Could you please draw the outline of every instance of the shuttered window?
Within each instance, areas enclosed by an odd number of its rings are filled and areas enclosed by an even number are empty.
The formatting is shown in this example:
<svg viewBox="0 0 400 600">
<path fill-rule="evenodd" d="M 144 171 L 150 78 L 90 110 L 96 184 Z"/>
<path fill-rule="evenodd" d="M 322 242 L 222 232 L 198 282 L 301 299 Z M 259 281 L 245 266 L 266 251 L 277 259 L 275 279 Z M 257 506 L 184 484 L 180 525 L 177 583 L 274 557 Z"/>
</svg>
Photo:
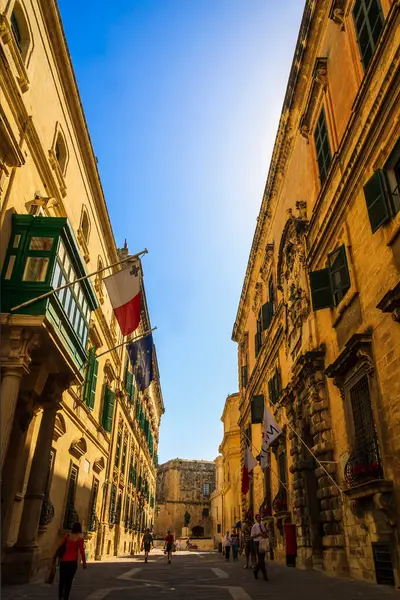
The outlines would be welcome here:
<svg viewBox="0 0 400 600">
<path fill-rule="evenodd" d="M 121 463 L 121 472 L 124 473 L 125 473 L 126 460 L 127 448 L 127 443 L 125 442 L 123 446 L 122 460 Z"/>
<path fill-rule="evenodd" d="M 325 115 L 323 107 L 319 116 L 314 134 L 314 139 L 321 185 L 324 183 L 331 163 L 332 158 Z"/>
<path fill-rule="evenodd" d="M 117 490 L 116 486 L 113 484 L 111 488 L 110 500 L 109 515 L 109 522 L 111 523 L 115 523 L 116 517 L 116 508 Z"/>
<path fill-rule="evenodd" d="M 260 309 L 258 316 L 256 324 L 255 345 L 255 357 L 257 358 L 262 346 L 262 312 Z"/>
<path fill-rule="evenodd" d="M 104 401 L 103 406 L 102 425 L 106 432 L 110 433 L 112 429 L 113 415 L 115 400 L 115 393 L 109 388 L 107 383 L 104 388 Z"/>
<path fill-rule="evenodd" d="M 364 69 L 367 69 L 376 48 L 377 42 L 384 25 L 384 18 L 379 0 L 356 0 L 353 10 L 353 16 L 357 38 L 361 59 Z"/>
<path fill-rule="evenodd" d="M 371 226 L 372 233 L 374 233 L 385 223 L 391 218 L 390 209 L 390 202 L 386 190 L 383 171 L 377 170 L 364 186 L 364 194 L 369 218 Z"/>
<path fill-rule="evenodd" d="M 315 271 L 309 273 L 313 310 L 315 311 L 330 307 L 337 306 L 344 297 L 350 288 L 350 277 L 347 260 L 345 246 L 341 245 L 338 249 L 328 255 L 328 268 Z"/>
<path fill-rule="evenodd" d="M 241 368 L 241 379 L 242 387 L 245 388 L 247 387 L 248 381 L 248 369 L 247 365 L 243 365 Z"/>
<path fill-rule="evenodd" d="M 264 395 L 258 395 L 253 397 L 251 403 L 251 420 L 252 424 L 257 424 L 262 423 L 263 418 L 264 406 Z"/>
<path fill-rule="evenodd" d="M 85 385 L 84 383 L 83 399 L 84 403 L 92 410 L 93 410 L 95 402 L 95 396 L 97 383 L 98 373 L 98 368 L 99 364 L 97 359 L 95 358 L 96 352 L 96 348 L 90 348 L 89 353 L 88 362 L 86 368 Z"/>
<path fill-rule="evenodd" d="M 127 359 L 125 367 L 124 383 L 125 391 L 126 391 L 131 404 L 133 405 L 134 404 L 135 394 L 135 388 L 133 374 L 129 369 L 130 362 L 129 359 Z"/>
<path fill-rule="evenodd" d="M 268 382 L 268 388 L 270 404 L 275 405 L 279 401 L 281 390 L 281 381 L 280 370 L 277 368 L 272 378 Z"/>
<path fill-rule="evenodd" d="M 357 449 L 363 449 L 376 439 L 376 431 L 369 389 L 368 376 L 364 375 L 350 390 L 350 398 L 355 434 L 355 445 Z"/>
<path fill-rule="evenodd" d="M 261 313 L 262 327 L 262 331 L 266 331 L 269 327 L 271 323 L 273 315 L 273 302 L 269 301 L 262 306 Z"/>
<path fill-rule="evenodd" d="M 68 482 L 67 496 L 63 524 L 63 528 L 66 530 L 70 529 L 73 523 L 75 516 L 75 510 L 74 505 L 76 490 L 78 475 L 78 469 L 75 465 L 71 464 L 70 472 Z"/>
</svg>

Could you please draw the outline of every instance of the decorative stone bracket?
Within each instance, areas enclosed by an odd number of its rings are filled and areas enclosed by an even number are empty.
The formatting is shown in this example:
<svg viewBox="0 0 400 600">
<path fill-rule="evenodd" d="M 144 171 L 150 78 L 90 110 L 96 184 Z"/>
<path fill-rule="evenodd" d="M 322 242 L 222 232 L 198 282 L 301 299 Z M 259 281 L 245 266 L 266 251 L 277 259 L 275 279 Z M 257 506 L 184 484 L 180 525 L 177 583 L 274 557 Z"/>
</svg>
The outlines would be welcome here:
<svg viewBox="0 0 400 600">
<path fill-rule="evenodd" d="M 340 30 L 343 31 L 345 30 L 345 26 L 344 19 L 345 11 L 347 0 L 333 0 L 331 6 L 329 14 L 329 19 L 333 20 L 339 27 Z"/>
<path fill-rule="evenodd" d="M 385 294 L 376 307 L 385 313 L 392 313 L 393 320 L 400 323 L 400 281 L 396 286 Z"/>
<path fill-rule="evenodd" d="M 69 449 L 70 454 L 79 460 L 87 451 L 87 445 L 85 440 L 83 437 L 81 438 L 73 441 Z"/>
</svg>

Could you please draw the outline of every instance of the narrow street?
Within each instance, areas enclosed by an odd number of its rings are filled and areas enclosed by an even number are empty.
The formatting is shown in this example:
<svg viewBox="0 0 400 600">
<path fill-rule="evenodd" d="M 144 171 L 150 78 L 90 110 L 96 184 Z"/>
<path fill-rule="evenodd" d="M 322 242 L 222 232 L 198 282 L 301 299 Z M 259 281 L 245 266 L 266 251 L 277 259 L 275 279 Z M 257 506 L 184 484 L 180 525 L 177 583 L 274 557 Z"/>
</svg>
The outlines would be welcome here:
<svg viewBox="0 0 400 600">
<path fill-rule="evenodd" d="M 153 551 L 149 564 L 144 564 L 142 557 L 117 559 L 112 562 L 90 563 L 86 572 L 80 568 L 72 589 L 71 600 L 127 600 L 131 598 L 139 598 L 149 600 L 159 596 L 176 600 L 259 600 L 263 599 L 296 600 L 300 597 L 305 597 L 309 600 L 334 600 L 341 598 L 345 600 L 374 600 L 398 598 L 398 591 L 388 587 L 330 577 L 318 572 L 300 571 L 275 563 L 268 563 L 269 581 L 255 580 L 251 571 L 243 570 L 243 561 L 226 563 L 221 555 L 214 553 L 193 553 L 181 552 L 174 555 L 172 565 L 167 565 L 162 551 Z M 52 587 L 41 583 L 2 588 L 2 600 L 49 600 L 57 597 L 57 579 Z"/>
</svg>

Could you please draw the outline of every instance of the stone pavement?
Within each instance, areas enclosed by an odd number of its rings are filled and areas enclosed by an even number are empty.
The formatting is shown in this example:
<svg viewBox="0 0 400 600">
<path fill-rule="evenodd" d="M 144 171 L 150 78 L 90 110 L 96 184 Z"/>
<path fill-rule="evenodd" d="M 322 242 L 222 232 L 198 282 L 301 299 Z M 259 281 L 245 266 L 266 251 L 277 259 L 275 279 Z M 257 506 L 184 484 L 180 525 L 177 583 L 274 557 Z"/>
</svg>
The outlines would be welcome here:
<svg viewBox="0 0 400 600">
<path fill-rule="evenodd" d="M 215 553 L 179 552 L 173 556 L 172 565 L 167 565 L 165 556 L 159 551 L 153 551 L 149 563 L 145 565 L 142 557 L 116 559 L 112 561 L 89 563 L 87 571 L 79 570 L 74 582 L 70 600 L 130 600 L 134 598 L 149 600 L 158 597 L 174 600 L 295 600 L 302 598 L 309 600 L 359 600 L 381 600 L 400 599 L 399 592 L 389 587 L 330 577 L 318 572 L 292 569 L 274 562 L 268 563 L 269 581 L 255 580 L 251 570 L 243 570 L 243 561 L 226 563 L 221 555 Z M 1 588 L 1 600 L 57 600 L 57 579 L 53 587 L 41 583 Z"/>
</svg>

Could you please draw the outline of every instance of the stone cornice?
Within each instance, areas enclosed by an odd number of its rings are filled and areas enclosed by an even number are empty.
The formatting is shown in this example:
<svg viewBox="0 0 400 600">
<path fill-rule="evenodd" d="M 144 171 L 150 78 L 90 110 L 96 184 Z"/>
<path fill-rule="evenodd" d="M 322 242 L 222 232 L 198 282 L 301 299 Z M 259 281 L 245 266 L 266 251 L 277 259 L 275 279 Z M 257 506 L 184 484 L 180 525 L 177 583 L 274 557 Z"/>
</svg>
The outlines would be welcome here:
<svg viewBox="0 0 400 600">
<path fill-rule="evenodd" d="M 276 186 L 281 182 L 278 173 L 282 173 L 288 157 L 293 138 L 289 135 L 290 123 L 290 111 L 299 80 L 299 73 L 302 68 L 305 51 L 309 48 L 307 43 L 310 33 L 315 11 L 325 11 L 324 2 L 317 3 L 313 0 L 307 0 L 303 14 L 291 69 L 276 137 L 263 197 L 251 248 L 235 323 L 232 334 L 232 340 L 238 342 L 240 337 L 240 327 L 248 293 L 255 261 L 267 222 L 271 215 L 269 208 L 274 195 Z"/>
</svg>

